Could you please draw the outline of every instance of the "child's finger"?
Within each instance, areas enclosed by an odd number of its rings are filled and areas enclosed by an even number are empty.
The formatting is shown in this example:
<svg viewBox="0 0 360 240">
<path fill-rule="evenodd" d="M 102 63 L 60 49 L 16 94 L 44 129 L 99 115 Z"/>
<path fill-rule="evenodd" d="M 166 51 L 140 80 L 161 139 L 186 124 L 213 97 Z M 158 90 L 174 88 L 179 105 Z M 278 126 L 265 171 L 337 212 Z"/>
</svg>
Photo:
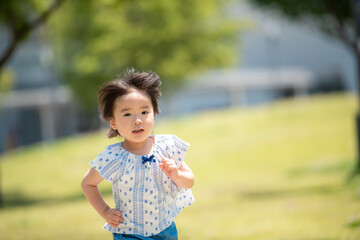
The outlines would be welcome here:
<svg viewBox="0 0 360 240">
<path fill-rule="evenodd" d="M 115 220 L 119 222 L 122 222 L 123 221 L 123 217 L 121 211 L 117 209 L 115 209 L 113 213 L 114 217 Z"/>
<path fill-rule="evenodd" d="M 175 164 L 175 161 L 171 159 L 164 158 L 164 161 L 168 164 L 166 165 L 170 165 Z"/>
<path fill-rule="evenodd" d="M 168 165 L 168 163 L 165 158 L 163 158 L 161 164 L 165 167 L 169 166 Z"/>
<path fill-rule="evenodd" d="M 172 160 L 168 158 L 163 158 L 162 161 L 167 162 L 171 162 Z"/>
<path fill-rule="evenodd" d="M 114 215 L 116 215 L 120 217 L 122 217 L 122 214 L 120 210 L 116 209 L 114 211 Z"/>
<path fill-rule="evenodd" d="M 159 165 L 162 171 L 166 172 L 167 171 L 167 167 L 166 166 L 162 164 L 163 165 Z"/>
<path fill-rule="evenodd" d="M 171 168 L 175 168 L 176 166 L 175 162 L 171 160 L 166 163 L 166 167 L 167 169 Z"/>
<path fill-rule="evenodd" d="M 175 163 L 173 160 L 169 159 L 165 159 L 165 161 L 164 161 L 166 165 L 166 166 L 170 166 Z"/>
<path fill-rule="evenodd" d="M 110 223 L 109 223 L 112 227 L 117 228 L 119 224 L 120 223 L 112 222 Z"/>
</svg>

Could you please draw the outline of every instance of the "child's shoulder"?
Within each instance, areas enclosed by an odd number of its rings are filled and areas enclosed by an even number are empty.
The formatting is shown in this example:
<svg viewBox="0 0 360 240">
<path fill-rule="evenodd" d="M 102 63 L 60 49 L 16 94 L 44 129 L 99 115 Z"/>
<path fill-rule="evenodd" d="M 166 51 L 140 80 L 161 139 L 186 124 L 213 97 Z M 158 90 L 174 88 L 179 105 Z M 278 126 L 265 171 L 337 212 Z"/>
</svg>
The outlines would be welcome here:
<svg viewBox="0 0 360 240">
<path fill-rule="evenodd" d="M 175 135 L 169 134 L 160 134 L 158 135 L 154 135 L 157 142 L 160 143 L 167 143 L 171 144 L 172 143 L 177 139 L 179 138 Z"/>
<path fill-rule="evenodd" d="M 176 136 L 175 135 L 167 134 L 158 134 L 153 136 L 158 140 L 165 140 L 172 139 Z"/>
<path fill-rule="evenodd" d="M 122 148 L 121 145 L 122 147 L 122 142 L 116 142 L 118 143 L 111 144 L 106 147 L 104 151 L 113 150 L 117 150 Z"/>
<path fill-rule="evenodd" d="M 121 146 L 121 142 L 119 142 L 117 143 L 108 145 L 100 154 L 101 155 L 111 155 L 109 156 L 116 154 L 114 153 L 119 153 L 119 150 L 120 152 L 122 148 Z"/>
<path fill-rule="evenodd" d="M 189 145 L 189 144 L 181 139 L 175 135 L 169 134 L 163 134 L 159 135 L 155 135 L 156 142 L 161 145 L 172 146 L 172 147 L 180 145 Z"/>
</svg>

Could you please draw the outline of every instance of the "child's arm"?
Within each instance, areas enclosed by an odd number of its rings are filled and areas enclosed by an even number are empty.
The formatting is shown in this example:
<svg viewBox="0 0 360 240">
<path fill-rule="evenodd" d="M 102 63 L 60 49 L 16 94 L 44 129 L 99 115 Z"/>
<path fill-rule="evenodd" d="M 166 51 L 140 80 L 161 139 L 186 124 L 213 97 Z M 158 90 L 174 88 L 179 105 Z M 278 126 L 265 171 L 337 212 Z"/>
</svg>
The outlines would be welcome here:
<svg viewBox="0 0 360 240">
<path fill-rule="evenodd" d="M 104 200 L 98 187 L 96 186 L 104 180 L 101 176 L 95 169 L 91 168 L 84 176 L 81 185 L 83 191 L 87 199 L 99 214 L 102 217 L 112 226 L 116 228 L 122 220 L 122 215 L 120 210 L 116 209 L 112 209 L 108 206 Z"/>
<path fill-rule="evenodd" d="M 166 176 L 170 177 L 173 181 L 179 188 L 188 189 L 192 187 L 194 183 L 194 176 L 192 171 L 187 165 L 185 162 L 182 162 L 182 165 L 178 168 L 174 160 L 166 158 L 163 158 L 161 163 L 159 165 L 162 170 L 165 174 Z"/>
</svg>

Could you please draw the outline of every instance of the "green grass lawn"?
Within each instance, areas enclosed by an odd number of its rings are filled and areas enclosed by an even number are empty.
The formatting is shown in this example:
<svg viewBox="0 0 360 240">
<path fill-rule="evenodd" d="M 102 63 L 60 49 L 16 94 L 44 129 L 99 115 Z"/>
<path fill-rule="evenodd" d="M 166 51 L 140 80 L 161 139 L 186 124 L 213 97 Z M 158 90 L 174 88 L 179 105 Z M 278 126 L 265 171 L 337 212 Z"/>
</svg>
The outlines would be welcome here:
<svg viewBox="0 0 360 240">
<path fill-rule="evenodd" d="M 355 162 L 355 129 L 354 120 L 357 107 L 357 99 L 351 95 L 338 94 L 284 101 L 260 107 L 244 109 L 231 109 L 208 112 L 178 119 L 164 120 L 157 122 L 154 133 L 159 134 L 164 133 L 175 134 L 192 144 L 185 160 L 195 173 L 195 185 L 192 190 L 196 200 L 192 206 L 183 210 L 176 220 L 180 239 L 241 239 L 252 240 L 259 239 L 270 240 L 274 239 L 285 240 L 351 240 L 360 239 L 360 177 L 348 182 L 347 178 Z M 58 141 L 51 144 L 28 147 L 6 155 L 1 158 L 1 186 L 5 200 L 5 206 L 0 209 L 0 239 L 111 239 L 111 235 L 102 228 L 104 222 L 91 207 L 82 194 L 79 186 L 83 175 L 89 167 L 88 163 L 109 144 L 115 141 L 106 139 L 105 131 Z M 100 185 L 105 198 L 112 206 L 111 186 L 105 182 Z"/>
</svg>

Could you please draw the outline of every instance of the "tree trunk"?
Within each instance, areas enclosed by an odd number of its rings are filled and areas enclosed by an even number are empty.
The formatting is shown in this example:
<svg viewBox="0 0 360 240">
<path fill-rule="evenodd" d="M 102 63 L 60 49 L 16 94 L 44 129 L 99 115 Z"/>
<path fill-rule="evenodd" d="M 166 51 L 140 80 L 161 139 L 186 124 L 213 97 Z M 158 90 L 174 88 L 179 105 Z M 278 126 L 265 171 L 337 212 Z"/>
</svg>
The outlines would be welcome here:
<svg viewBox="0 0 360 240">
<path fill-rule="evenodd" d="M 0 58 L 0 77 L 3 69 L 4 69 L 5 65 L 9 60 L 13 54 L 18 44 L 19 40 L 14 35 L 13 38 L 8 46 L 4 51 Z"/>
<path fill-rule="evenodd" d="M 360 109 L 358 106 L 358 110 L 356 118 L 356 122 L 357 140 L 357 153 L 356 164 L 354 170 L 354 174 L 352 175 L 356 175 L 360 173 Z M 356 53 L 356 59 L 357 75 L 358 93 L 358 101 L 359 107 L 360 105 L 360 54 L 358 50 Z"/>
<path fill-rule="evenodd" d="M 2 193 L 2 189 L 1 184 L 0 184 L 0 208 L 2 208 L 4 204 L 4 201 Z M 0 183 L 1 183 L 2 183 L 1 178 L 1 167 L 0 169 Z M 1 160 L 0 163 L 1 165 Z"/>
<path fill-rule="evenodd" d="M 357 88 L 358 106 L 358 110 L 356 118 L 356 122 L 357 144 L 357 149 L 356 164 L 353 173 L 351 177 L 356 175 L 360 173 L 360 106 L 360 53 L 359 45 L 360 35 L 360 0 L 352 0 L 353 8 L 353 14 L 355 25 L 355 33 L 354 50 L 356 60 Z"/>
</svg>

